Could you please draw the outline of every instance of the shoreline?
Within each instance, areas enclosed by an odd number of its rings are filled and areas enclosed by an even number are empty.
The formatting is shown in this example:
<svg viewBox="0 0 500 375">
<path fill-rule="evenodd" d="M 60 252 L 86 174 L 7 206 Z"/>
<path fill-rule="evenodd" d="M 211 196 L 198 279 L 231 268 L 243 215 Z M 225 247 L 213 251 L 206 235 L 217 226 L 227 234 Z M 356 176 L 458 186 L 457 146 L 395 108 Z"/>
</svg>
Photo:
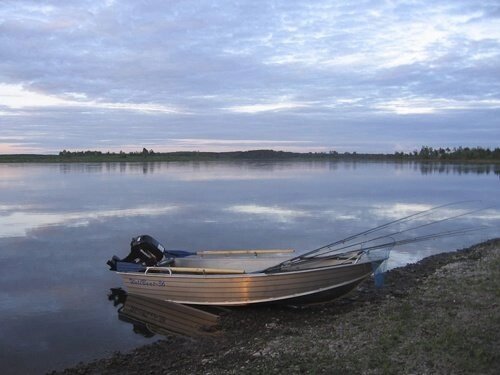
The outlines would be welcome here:
<svg viewBox="0 0 500 375">
<path fill-rule="evenodd" d="M 230 161 L 330 161 L 364 162 L 369 161 L 437 163 L 455 163 L 500 164 L 500 148 L 493 151 L 487 150 L 481 150 L 482 154 L 466 155 L 457 151 L 447 154 L 412 154 L 396 153 L 392 154 L 347 152 L 343 153 L 333 152 L 314 152 L 305 153 L 284 151 L 264 150 L 235 151 L 221 152 L 179 151 L 173 152 L 157 152 L 151 151 L 124 153 L 105 153 L 98 151 L 69 152 L 65 151 L 58 154 L 0 154 L 0 163 L 99 163 L 154 162 L 179 162 Z"/>
<path fill-rule="evenodd" d="M 197 374 L 282 373 L 468 373 L 494 374 L 500 366 L 500 237 L 461 250 L 430 256 L 416 263 L 393 269 L 386 273 L 384 288 L 376 289 L 372 279 L 364 282 L 353 292 L 328 304 L 301 307 L 265 306 L 238 308 L 222 314 L 219 322 L 221 334 L 214 337 L 192 338 L 170 336 L 127 353 L 116 353 L 110 357 L 52 373 L 83 374 L 193 373 Z"/>
</svg>

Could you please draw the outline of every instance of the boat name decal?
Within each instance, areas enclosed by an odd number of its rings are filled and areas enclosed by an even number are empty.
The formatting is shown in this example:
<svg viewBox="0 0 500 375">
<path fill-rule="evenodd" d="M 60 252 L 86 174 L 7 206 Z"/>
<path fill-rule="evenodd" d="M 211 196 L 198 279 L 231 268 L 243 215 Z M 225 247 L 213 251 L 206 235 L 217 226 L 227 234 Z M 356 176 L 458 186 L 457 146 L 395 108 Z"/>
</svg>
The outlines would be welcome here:
<svg viewBox="0 0 500 375">
<path fill-rule="evenodd" d="M 143 279 L 137 279 L 129 278 L 129 283 L 135 285 L 147 286 L 154 287 L 159 286 L 157 287 L 162 287 L 166 286 L 166 282 L 162 280 L 155 281 L 151 280 Z"/>
</svg>

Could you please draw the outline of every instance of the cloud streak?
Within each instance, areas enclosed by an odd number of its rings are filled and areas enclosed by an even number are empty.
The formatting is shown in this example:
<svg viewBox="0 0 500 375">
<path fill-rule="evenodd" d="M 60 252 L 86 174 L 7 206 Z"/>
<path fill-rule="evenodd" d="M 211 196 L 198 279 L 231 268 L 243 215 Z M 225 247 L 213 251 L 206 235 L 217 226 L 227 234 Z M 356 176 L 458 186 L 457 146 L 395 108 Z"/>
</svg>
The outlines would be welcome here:
<svg viewBox="0 0 500 375">
<path fill-rule="evenodd" d="M 0 84 L 0 103 L 10 110 L 19 110 L 32 108 L 71 107 L 85 109 L 106 109 L 113 110 L 136 111 L 146 113 L 152 113 L 156 112 L 165 113 L 183 113 L 182 111 L 156 104 L 142 103 L 99 102 L 94 100 L 87 100 L 86 94 L 70 93 L 66 93 L 64 98 L 25 90 L 22 86 L 18 85 Z"/>
</svg>

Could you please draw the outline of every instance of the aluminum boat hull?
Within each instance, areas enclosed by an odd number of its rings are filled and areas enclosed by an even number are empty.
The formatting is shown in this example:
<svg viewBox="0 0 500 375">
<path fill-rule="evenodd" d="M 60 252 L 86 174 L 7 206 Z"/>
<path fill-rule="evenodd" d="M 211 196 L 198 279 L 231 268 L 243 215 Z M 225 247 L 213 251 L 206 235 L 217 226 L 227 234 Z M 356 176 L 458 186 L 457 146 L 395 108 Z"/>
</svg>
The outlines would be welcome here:
<svg viewBox="0 0 500 375">
<path fill-rule="evenodd" d="M 184 304 L 199 305 L 234 306 L 262 303 L 311 303 L 335 298 L 350 291 L 359 283 L 371 275 L 373 270 L 371 262 L 360 262 L 355 264 L 337 265 L 274 273 L 250 273 L 229 275 L 207 274 L 180 274 L 132 272 L 118 272 L 128 292 L 156 299 Z"/>
</svg>

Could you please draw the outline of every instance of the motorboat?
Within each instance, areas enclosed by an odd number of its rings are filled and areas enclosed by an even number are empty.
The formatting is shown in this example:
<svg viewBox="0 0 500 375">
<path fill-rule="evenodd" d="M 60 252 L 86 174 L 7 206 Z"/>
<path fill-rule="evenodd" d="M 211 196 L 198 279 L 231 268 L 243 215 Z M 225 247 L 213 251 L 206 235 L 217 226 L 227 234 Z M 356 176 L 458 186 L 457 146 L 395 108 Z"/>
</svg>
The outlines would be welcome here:
<svg viewBox="0 0 500 375">
<path fill-rule="evenodd" d="M 213 250 L 193 253 L 184 251 L 167 250 L 156 240 L 148 235 L 142 235 L 132 239 L 130 255 L 122 259 L 115 257 L 107 263 L 122 279 L 124 287 L 129 293 L 165 301 L 191 305 L 237 306 L 261 303 L 282 303 L 291 304 L 320 302 L 338 297 L 348 292 L 373 273 L 387 257 L 375 258 L 365 251 L 351 251 L 340 254 L 308 258 L 297 262 L 292 249 Z"/>
</svg>

